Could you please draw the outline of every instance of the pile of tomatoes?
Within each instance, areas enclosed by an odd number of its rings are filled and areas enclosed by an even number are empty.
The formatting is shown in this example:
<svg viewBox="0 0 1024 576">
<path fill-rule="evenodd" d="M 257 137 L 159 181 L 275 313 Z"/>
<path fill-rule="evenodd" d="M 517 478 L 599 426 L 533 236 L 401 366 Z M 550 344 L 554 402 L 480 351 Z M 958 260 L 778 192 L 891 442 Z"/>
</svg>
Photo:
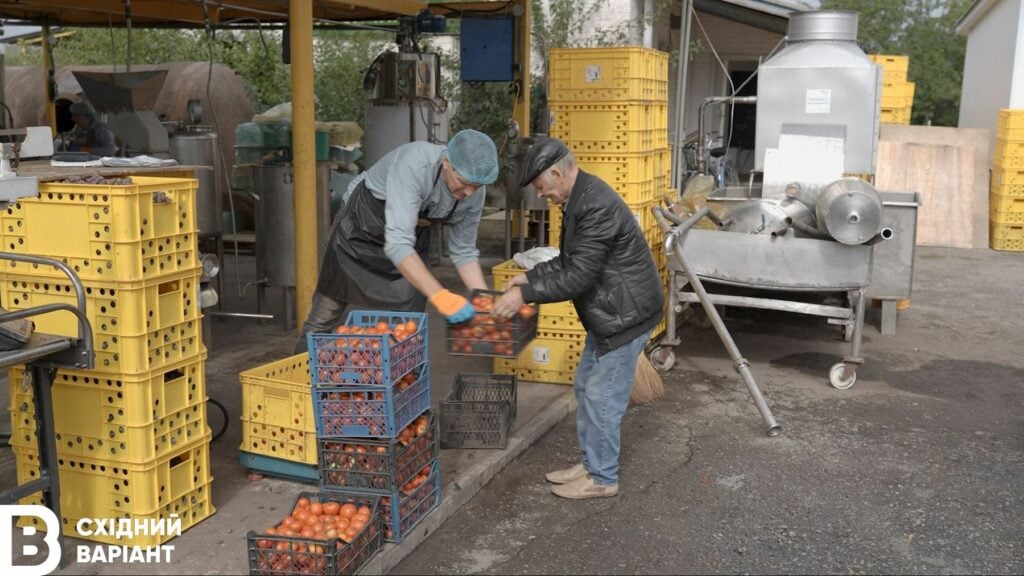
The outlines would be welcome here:
<svg viewBox="0 0 1024 576">
<path fill-rule="evenodd" d="M 375 513 L 370 499 L 361 501 L 336 499 L 324 494 L 317 501 L 304 496 L 299 498 L 290 515 L 274 526 L 258 534 L 250 534 L 250 542 L 255 539 L 256 553 L 256 573 L 262 572 L 308 574 L 327 574 L 329 570 L 342 574 L 352 574 L 380 547 L 380 515 Z"/>
<path fill-rule="evenodd" d="M 399 433 L 395 441 L 377 442 L 366 444 L 321 440 L 323 448 L 320 452 L 320 466 L 322 477 L 322 486 L 332 488 L 365 488 L 381 490 L 396 490 L 399 483 L 416 470 L 427 466 L 427 471 L 436 451 L 433 445 L 436 440 L 429 416 L 423 414 Z"/>
<path fill-rule="evenodd" d="M 344 384 L 381 386 L 396 381 L 424 361 L 423 347 L 424 334 L 416 322 L 412 320 L 393 324 L 381 321 L 374 326 L 357 326 L 341 325 L 336 328 L 333 335 L 321 334 L 314 335 L 314 349 L 312 357 L 315 364 L 316 383 L 324 385 Z M 391 367 L 390 374 L 384 374 L 383 366 L 385 357 L 389 359 Z"/>
<path fill-rule="evenodd" d="M 325 437 L 352 436 L 388 437 L 388 420 L 394 415 L 388 413 L 385 392 L 362 391 L 347 392 L 339 388 L 313 389 L 313 397 L 316 415 L 322 429 L 321 435 Z M 396 405 L 400 404 L 399 400 L 404 392 L 418 382 L 419 376 L 416 372 L 411 372 L 395 381 L 393 401 Z M 357 434 L 346 434 L 343 429 L 353 426 L 365 428 L 365 432 Z M 417 390 L 411 390 L 409 394 L 418 394 Z"/>
<path fill-rule="evenodd" d="M 420 519 L 433 509 L 438 502 L 439 491 L 436 484 L 431 477 L 432 467 L 428 465 L 421 469 L 417 476 L 402 486 L 399 502 L 399 531 L 396 535 L 391 522 L 384 522 L 385 539 L 394 541 L 396 536 L 402 536 Z M 390 509 L 391 498 L 385 497 L 381 499 L 381 506 L 386 510 Z"/>
<path fill-rule="evenodd" d="M 494 303 L 494 294 L 477 294 L 472 297 L 471 302 L 477 314 L 470 322 L 448 326 L 448 353 L 458 354 L 509 357 L 516 357 L 534 332 L 536 324 L 536 308 L 528 304 L 523 304 L 520 308 L 517 316 L 507 319 L 493 317 L 491 313 Z"/>
</svg>

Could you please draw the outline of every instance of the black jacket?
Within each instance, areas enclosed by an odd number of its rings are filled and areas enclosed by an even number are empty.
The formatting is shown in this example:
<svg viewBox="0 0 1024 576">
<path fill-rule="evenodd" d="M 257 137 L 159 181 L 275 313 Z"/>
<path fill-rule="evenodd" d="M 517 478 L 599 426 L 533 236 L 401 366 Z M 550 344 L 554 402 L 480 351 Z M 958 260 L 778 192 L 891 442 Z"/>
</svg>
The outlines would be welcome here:
<svg viewBox="0 0 1024 576">
<path fill-rule="evenodd" d="M 524 299 L 529 302 L 545 303 L 572 300 L 584 327 L 594 336 L 599 356 L 615 349 L 654 327 L 661 320 L 664 300 L 662 283 L 649 248 L 634 215 L 613 189 L 600 179 L 580 170 L 565 208 L 560 241 L 560 257 L 539 264 L 526 274 L 530 283 L 522 287 Z"/>
</svg>

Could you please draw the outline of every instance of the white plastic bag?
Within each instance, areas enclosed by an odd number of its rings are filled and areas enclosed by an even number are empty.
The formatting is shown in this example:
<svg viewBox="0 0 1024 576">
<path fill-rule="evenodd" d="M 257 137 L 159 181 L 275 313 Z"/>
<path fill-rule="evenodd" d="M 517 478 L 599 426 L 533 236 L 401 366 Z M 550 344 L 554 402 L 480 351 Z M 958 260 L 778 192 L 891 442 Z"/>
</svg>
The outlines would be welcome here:
<svg viewBox="0 0 1024 576">
<path fill-rule="evenodd" d="M 560 252 L 558 248 L 550 247 L 536 247 L 524 252 L 517 253 L 513 256 L 513 260 L 521 267 L 530 270 L 539 263 L 550 260 L 559 256 Z"/>
</svg>

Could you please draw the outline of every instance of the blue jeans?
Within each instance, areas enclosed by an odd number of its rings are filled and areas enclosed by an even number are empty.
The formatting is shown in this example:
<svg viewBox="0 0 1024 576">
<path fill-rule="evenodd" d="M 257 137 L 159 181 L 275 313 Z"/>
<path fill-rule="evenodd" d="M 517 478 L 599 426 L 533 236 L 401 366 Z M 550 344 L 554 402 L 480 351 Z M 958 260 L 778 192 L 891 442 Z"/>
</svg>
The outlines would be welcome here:
<svg viewBox="0 0 1024 576">
<path fill-rule="evenodd" d="M 638 357 L 649 339 L 649 332 L 645 332 L 631 341 L 602 356 L 598 356 L 593 336 L 588 333 L 580 362 L 575 373 L 574 392 L 578 403 L 577 414 L 577 428 L 578 440 L 582 455 L 582 463 L 596 484 L 609 485 L 618 484 L 618 462 L 619 458 L 621 422 L 628 405 L 634 379 Z"/>
</svg>

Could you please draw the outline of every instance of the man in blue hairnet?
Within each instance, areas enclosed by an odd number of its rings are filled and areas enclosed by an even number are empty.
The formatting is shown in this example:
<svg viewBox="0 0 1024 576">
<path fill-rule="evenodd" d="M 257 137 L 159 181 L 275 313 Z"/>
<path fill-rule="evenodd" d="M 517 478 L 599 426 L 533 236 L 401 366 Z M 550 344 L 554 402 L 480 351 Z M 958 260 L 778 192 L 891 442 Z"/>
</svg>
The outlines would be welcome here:
<svg viewBox="0 0 1024 576">
<path fill-rule="evenodd" d="M 114 134 L 105 124 L 99 121 L 93 108 L 84 102 L 75 102 L 69 108 L 69 112 L 79 132 L 79 136 L 72 150 L 78 150 L 88 152 L 93 155 L 103 157 L 113 155 L 117 149 Z"/>
<path fill-rule="evenodd" d="M 467 129 L 459 132 L 445 145 L 416 142 L 405 144 L 388 153 L 368 170 L 352 181 L 343 197 L 344 205 L 335 216 L 310 311 L 295 349 L 296 353 L 306 350 L 306 332 L 329 332 L 344 321 L 346 306 L 380 310 L 423 311 L 428 301 L 452 323 L 469 321 L 476 313 L 467 299 L 443 287 L 424 264 L 429 250 L 432 223 L 448 223 L 448 252 L 468 290 L 488 288 L 478 261 L 477 231 L 485 200 L 486 186 L 497 179 L 499 168 L 496 148 L 492 140 L 481 132 Z"/>
</svg>

